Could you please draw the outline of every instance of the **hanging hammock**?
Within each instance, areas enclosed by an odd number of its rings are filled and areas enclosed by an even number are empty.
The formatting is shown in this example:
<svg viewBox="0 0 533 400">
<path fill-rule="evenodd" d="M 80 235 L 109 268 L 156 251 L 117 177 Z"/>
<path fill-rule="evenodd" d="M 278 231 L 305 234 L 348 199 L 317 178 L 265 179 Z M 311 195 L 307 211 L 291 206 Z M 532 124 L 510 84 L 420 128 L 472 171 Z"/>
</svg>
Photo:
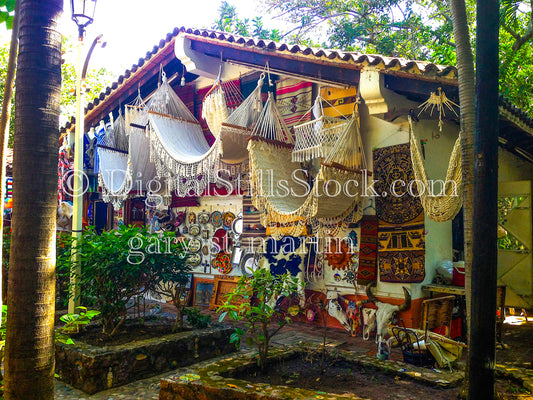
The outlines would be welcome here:
<svg viewBox="0 0 533 400">
<path fill-rule="evenodd" d="M 218 137 L 212 147 L 208 144 L 199 122 L 180 99 L 169 84 L 163 72 L 162 77 L 162 83 L 147 103 L 148 128 L 147 129 L 150 142 L 150 160 L 155 163 L 158 176 L 168 183 L 168 187 L 170 191 L 176 190 L 178 195 L 182 197 L 191 194 L 199 195 L 207 189 L 208 184 L 216 182 L 217 178 L 215 170 L 219 160 L 219 153 L 220 141 Z"/>
<path fill-rule="evenodd" d="M 221 158 L 227 164 L 235 164 L 240 163 L 248 158 L 247 141 L 261 113 L 263 106 L 261 96 L 261 89 L 266 75 L 262 74 L 255 89 L 221 124 L 219 137 L 221 141 Z"/>
<path fill-rule="evenodd" d="M 99 184 L 102 188 L 103 201 L 112 203 L 115 209 L 120 208 L 125 200 L 129 197 L 131 191 L 142 192 L 148 192 L 148 184 L 155 176 L 155 165 L 149 161 L 149 142 L 143 130 L 135 127 L 141 125 L 146 118 L 142 100 L 139 96 L 132 104 L 125 107 L 125 116 L 119 115 L 113 126 L 113 132 L 110 136 L 110 142 L 106 141 L 106 147 L 100 147 L 99 151 L 100 159 Z"/>
<path fill-rule="evenodd" d="M 243 101 L 242 95 L 239 88 L 231 81 L 227 82 L 223 82 L 219 76 L 209 91 L 206 93 L 202 102 L 202 118 L 205 119 L 210 131 L 215 137 L 219 136 L 220 129 L 222 124 L 228 117 Z"/>
<path fill-rule="evenodd" d="M 418 192 L 422 205 L 427 216 L 437 222 L 449 221 L 455 217 L 462 207 L 462 179 L 460 134 L 455 143 L 450 157 L 445 180 L 443 193 L 431 193 L 436 185 L 431 185 L 428 179 L 420 149 L 414 134 L 412 120 L 409 115 L 410 139 L 410 146 L 413 169 L 415 178 L 417 181 Z"/>
<path fill-rule="evenodd" d="M 248 146 L 250 162 L 252 189 L 252 200 L 255 206 L 261 213 L 261 224 L 271 228 L 270 233 L 275 237 L 281 234 L 299 236 L 305 233 L 307 223 L 317 229 L 326 226 L 338 226 L 348 219 L 353 220 L 360 216 L 360 197 L 358 193 L 348 194 L 343 189 L 349 180 L 357 182 L 356 189 L 361 187 L 361 168 L 365 166 L 360 136 L 358 116 L 354 114 L 323 163 L 312 185 L 308 183 L 306 171 L 302 170 L 299 163 L 292 161 L 293 140 L 275 104 L 271 92 L 266 104 L 253 131 Z M 281 181 L 285 187 L 278 186 Z M 357 192 L 352 186 L 350 191 Z"/>
<path fill-rule="evenodd" d="M 324 157 L 329 153 L 348 122 L 347 118 L 330 117 L 324 115 L 322 103 L 322 98 L 318 95 L 312 108 L 306 115 L 311 111 L 313 115 L 313 120 L 295 126 L 295 146 L 292 155 L 292 160 L 302 162 Z"/>
</svg>

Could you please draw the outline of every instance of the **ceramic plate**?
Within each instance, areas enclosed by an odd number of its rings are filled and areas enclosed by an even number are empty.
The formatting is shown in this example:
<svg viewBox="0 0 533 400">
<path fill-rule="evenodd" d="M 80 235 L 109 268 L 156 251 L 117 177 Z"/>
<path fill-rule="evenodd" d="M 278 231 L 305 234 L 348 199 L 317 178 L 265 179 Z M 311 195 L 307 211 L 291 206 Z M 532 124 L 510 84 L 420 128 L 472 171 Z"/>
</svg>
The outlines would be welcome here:
<svg viewBox="0 0 533 400">
<path fill-rule="evenodd" d="M 206 212 L 203 212 L 198 215 L 198 223 L 201 224 L 205 224 L 209 223 L 210 218 L 210 214 Z"/>
<path fill-rule="evenodd" d="M 196 238 L 194 238 L 190 240 L 188 244 L 189 246 L 189 251 L 193 253 L 195 253 L 199 252 L 202 247 L 202 241 Z"/>
<path fill-rule="evenodd" d="M 193 224 L 189 226 L 189 234 L 193 236 L 197 236 L 200 234 L 201 230 L 200 226 L 196 224 Z"/>
<path fill-rule="evenodd" d="M 215 211 L 211 214 L 210 221 L 211 219 L 211 224 L 216 228 L 221 227 L 223 222 L 222 217 L 222 213 L 219 211 Z"/>
<path fill-rule="evenodd" d="M 195 266 L 197 266 L 201 264 L 202 258 L 201 254 L 197 253 L 190 255 L 187 260 L 187 263 L 194 267 Z"/>
</svg>

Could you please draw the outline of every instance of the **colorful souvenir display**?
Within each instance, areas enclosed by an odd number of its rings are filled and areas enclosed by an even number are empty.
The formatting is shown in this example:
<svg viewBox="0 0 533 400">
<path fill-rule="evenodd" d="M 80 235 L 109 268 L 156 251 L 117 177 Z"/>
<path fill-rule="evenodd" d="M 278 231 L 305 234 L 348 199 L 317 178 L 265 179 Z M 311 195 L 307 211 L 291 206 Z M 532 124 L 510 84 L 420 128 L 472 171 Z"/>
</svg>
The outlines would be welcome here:
<svg viewBox="0 0 533 400">
<path fill-rule="evenodd" d="M 193 212 L 188 212 L 187 217 L 188 225 L 196 224 L 196 214 Z"/>
<path fill-rule="evenodd" d="M 210 220 L 213 227 L 217 228 L 221 226 L 222 226 L 223 221 L 222 214 L 220 211 L 213 211 L 211 215 Z"/>
<path fill-rule="evenodd" d="M 220 273 L 225 275 L 230 273 L 232 270 L 231 258 L 229 253 L 222 251 L 215 256 L 214 263 L 213 265 L 215 269 L 217 269 Z"/>
</svg>

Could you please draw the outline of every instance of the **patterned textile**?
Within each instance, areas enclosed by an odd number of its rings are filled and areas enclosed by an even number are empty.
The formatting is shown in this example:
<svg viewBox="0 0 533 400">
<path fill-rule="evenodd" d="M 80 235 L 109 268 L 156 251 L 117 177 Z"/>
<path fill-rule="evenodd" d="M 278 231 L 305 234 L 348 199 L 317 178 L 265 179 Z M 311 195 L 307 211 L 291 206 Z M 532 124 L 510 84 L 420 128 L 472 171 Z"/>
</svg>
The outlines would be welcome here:
<svg viewBox="0 0 533 400">
<path fill-rule="evenodd" d="M 94 172 L 96 176 L 99 172 L 100 163 L 99 160 L 98 145 L 103 145 L 105 146 L 107 144 L 106 139 L 106 130 L 104 126 L 101 125 L 95 129 L 96 147 L 95 145 L 94 167 Z"/>
<path fill-rule="evenodd" d="M 363 215 L 361 223 L 361 240 L 359 256 L 359 266 L 357 278 L 358 284 L 365 284 L 371 281 L 376 281 L 377 277 L 377 248 L 378 226 L 378 220 L 376 216 L 372 215 Z"/>
<path fill-rule="evenodd" d="M 298 80 L 293 78 L 286 78 L 276 82 L 276 103 L 280 111 L 285 122 L 293 135 L 294 135 L 294 125 L 304 122 L 309 121 L 311 117 L 310 113 L 305 115 L 312 105 L 312 83 Z"/>
<path fill-rule="evenodd" d="M 348 89 L 332 88 L 325 87 L 321 89 L 321 96 L 323 100 L 323 105 L 324 115 L 331 117 L 339 117 L 342 115 L 348 117 L 352 115 L 357 96 L 357 91 L 355 87 L 349 87 Z"/>
<path fill-rule="evenodd" d="M 303 268 L 303 263 L 306 253 L 302 254 L 300 249 L 301 243 L 300 238 L 288 236 L 284 236 L 281 240 L 276 240 L 269 237 L 266 241 L 266 247 L 264 257 L 269 266 L 271 274 L 275 276 L 290 273 L 291 276 L 295 276 L 302 272 Z"/>
<path fill-rule="evenodd" d="M 243 249 L 252 251 L 266 236 L 266 229 L 260 224 L 260 214 L 257 209 L 253 206 L 252 201 L 250 196 L 243 196 L 243 232 L 241 238 L 241 246 Z"/>
<path fill-rule="evenodd" d="M 416 188 L 416 185 L 410 185 L 414 178 L 410 156 L 409 144 L 402 144 L 373 150 L 373 156 L 374 168 L 375 190 L 381 194 L 376 200 L 376 209 L 378 220 L 378 261 L 381 281 L 388 282 L 418 283 L 423 281 L 425 274 L 425 252 L 424 219 L 423 209 L 418 197 L 413 196 L 408 192 L 409 187 Z M 399 179 L 403 183 L 398 183 Z"/>
<path fill-rule="evenodd" d="M 59 151 L 58 170 L 58 204 L 64 201 L 72 201 L 72 189 L 69 190 L 69 186 L 71 183 L 69 180 L 69 176 L 71 175 L 72 167 L 69 159 L 68 152 L 63 148 Z"/>
<path fill-rule="evenodd" d="M 201 117 L 202 113 L 202 107 L 204 98 L 211 88 L 211 86 L 198 90 L 194 99 L 194 114 L 200 123 L 208 144 L 212 145 L 215 140 L 214 134 L 210 131 L 206 121 Z M 241 88 L 239 79 L 225 83 L 223 82 L 222 86 L 225 91 L 232 91 L 226 98 L 226 104 L 229 110 L 232 111 L 240 105 L 242 101 Z"/>
</svg>

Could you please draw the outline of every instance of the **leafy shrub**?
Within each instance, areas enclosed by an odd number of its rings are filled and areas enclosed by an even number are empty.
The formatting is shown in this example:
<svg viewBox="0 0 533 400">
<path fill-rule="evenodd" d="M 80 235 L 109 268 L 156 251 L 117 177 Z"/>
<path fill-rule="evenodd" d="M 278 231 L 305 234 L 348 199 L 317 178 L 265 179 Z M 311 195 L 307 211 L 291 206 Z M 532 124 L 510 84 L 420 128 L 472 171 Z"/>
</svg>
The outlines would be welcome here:
<svg viewBox="0 0 533 400">
<path fill-rule="evenodd" d="M 251 276 L 241 276 L 235 289 L 228 295 L 227 300 L 216 312 L 222 312 L 219 318 L 220 323 L 228 316 L 234 321 L 244 321 L 245 328 L 236 328 L 230 342 L 240 344 L 242 337 L 247 336 L 248 344 L 257 346 L 259 358 L 258 363 L 263 370 L 268 352 L 271 338 L 279 332 L 286 324 L 292 322 L 291 313 L 298 306 L 290 306 L 291 301 L 298 294 L 298 279 L 288 274 L 273 276 L 268 269 L 257 269 Z M 279 306 L 273 306 L 278 296 L 288 298 L 290 304 L 285 312 Z M 235 302 L 241 302 L 237 306 Z M 271 328 L 273 324 L 277 325 Z"/>
<path fill-rule="evenodd" d="M 199 309 L 196 307 L 192 308 L 184 309 L 184 312 L 187 316 L 187 320 L 191 326 L 198 329 L 202 329 L 207 327 L 211 319 L 209 315 L 205 315 L 201 314 Z"/>
<path fill-rule="evenodd" d="M 81 271 L 79 277 L 80 292 L 94 299 L 94 307 L 101 312 L 103 331 L 106 335 L 113 336 L 124 322 L 127 316 L 127 303 L 136 296 L 140 296 L 149 291 L 156 291 L 163 281 L 181 282 L 186 270 L 184 265 L 181 247 L 177 245 L 164 248 L 167 244 L 172 242 L 171 236 L 166 240 L 148 232 L 145 228 L 121 226 L 118 230 L 106 231 L 98 234 L 92 226 L 84 232 L 81 242 L 76 245 L 75 251 L 80 253 L 81 263 Z M 70 267 L 69 258 L 66 262 Z"/>
<path fill-rule="evenodd" d="M 75 308 L 80 311 L 77 313 L 69 313 L 61 316 L 59 320 L 64 321 L 65 325 L 57 330 L 55 338 L 58 342 L 69 344 L 74 344 L 73 340 L 68 336 L 71 334 L 78 333 L 80 330 L 80 326 L 85 326 L 89 324 L 93 318 L 100 314 L 100 312 L 95 310 L 89 310 L 85 307 L 79 306 Z"/>
<path fill-rule="evenodd" d="M 185 264 L 185 256 L 181 243 L 172 241 L 175 237 L 173 233 L 167 232 L 160 238 L 154 235 L 148 237 L 148 246 L 158 244 L 165 248 L 153 249 L 154 250 L 160 250 L 147 255 L 145 261 L 149 264 L 147 269 L 149 276 L 147 283 L 150 293 L 160 296 L 167 296 L 171 298 L 172 302 L 176 309 L 177 316 L 173 327 L 173 331 L 181 331 L 183 328 L 183 315 L 184 303 L 182 299 L 186 294 L 188 289 L 187 286 L 190 282 L 191 267 Z"/>
</svg>

